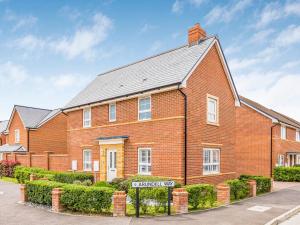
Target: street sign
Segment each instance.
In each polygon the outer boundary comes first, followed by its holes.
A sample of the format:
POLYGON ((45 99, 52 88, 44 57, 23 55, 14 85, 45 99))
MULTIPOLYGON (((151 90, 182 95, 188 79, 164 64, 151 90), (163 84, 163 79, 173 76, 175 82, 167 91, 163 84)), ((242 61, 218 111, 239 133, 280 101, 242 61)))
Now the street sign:
POLYGON ((173 187, 175 186, 175 182, 173 181, 155 181, 153 182, 143 181, 141 182, 132 182, 132 188, 143 188, 150 187, 148 188, 154 187, 152 188, 163 187, 173 187))

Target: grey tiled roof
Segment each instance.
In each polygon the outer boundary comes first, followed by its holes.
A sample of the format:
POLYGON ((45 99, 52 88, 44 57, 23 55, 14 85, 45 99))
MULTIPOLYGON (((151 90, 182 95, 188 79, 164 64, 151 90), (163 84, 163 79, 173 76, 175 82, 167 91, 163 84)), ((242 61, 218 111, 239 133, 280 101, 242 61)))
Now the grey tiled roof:
POLYGON ((256 102, 242 96, 240 96, 241 101, 246 103, 247 104, 272 117, 278 120, 279 122, 287 124, 295 127, 300 128, 300 122, 297 121, 287 116, 277 112, 262 105, 256 102))
POLYGON ((45 122, 54 116, 62 110, 58 109, 52 110, 36 108, 24 106, 15 105, 15 109, 19 114, 23 123, 26 128, 35 128, 39 127, 39 125, 45 122))
POLYGON ((26 150, 22 145, 18 144, 11 145, 7 144, 0 146, 0 152, 25 152, 26 150))
POLYGON ((6 129, 8 124, 8 120, 4 121, 0 121, 0 133, 3 133, 6 129))
POLYGON ((212 42, 217 38, 211 37, 199 42, 199 44, 191 46, 186 45, 160 54, 107 72, 99 75, 83 90, 64 107, 65 109, 97 102, 116 98, 149 90, 181 83, 208 48, 212 42))

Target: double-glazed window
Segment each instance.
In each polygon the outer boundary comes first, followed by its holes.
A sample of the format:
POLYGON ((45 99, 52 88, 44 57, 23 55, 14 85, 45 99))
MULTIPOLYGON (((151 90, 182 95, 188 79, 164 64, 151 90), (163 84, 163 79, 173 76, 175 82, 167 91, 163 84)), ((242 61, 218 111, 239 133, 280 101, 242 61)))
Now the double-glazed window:
POLYGON ((299 142, 300 142, 300 131, 298 129, 296 132, 296 141, 299 142))
POLYGON ((109 104, 109 121, 112 122, 116 121, 116 103, 113 103, 109 104))
POLYGON ((287 131, 285 126, 281 126, 281 139, 285 140, 287 137, 287 131))
POLYGON ((208 148, 204 148, 203 151, 203 174, 206 175, 211 174, 215 174, 220 172, 220 149, 208 148))
POLYGON ((83 109, 83 126, 84 128, 91 127, 91 108, 87 108, 83 109))
POLYGON ((17 129, 14 131, 15 137, 15 143, 20 143, 20 131, 21 130, 17 129))
POLYGON ((149 148, 139 148, 138 151, 138 173, 142 175, 151 175, 151 149, 149 148))
POLYGON ((218 115, 218 98, 210 95, 208 95, 207 98, 207 123, 214 124, 218 124, 219 120, 218 115))
POLYGON ((280 166, 284 166, 284 155, 280 154, 279 153, 277 160, 277 165, 280 166))
POLYGON ((88 149, 84 150, 83 151, 83 170, 86 171, 92 171, 92 151, 88 149))
POLYGON ((147 97, 143 98, 139 98, 138 107, 138 119, 141 120, 147 120, 151 119, 151 97, 147 97))

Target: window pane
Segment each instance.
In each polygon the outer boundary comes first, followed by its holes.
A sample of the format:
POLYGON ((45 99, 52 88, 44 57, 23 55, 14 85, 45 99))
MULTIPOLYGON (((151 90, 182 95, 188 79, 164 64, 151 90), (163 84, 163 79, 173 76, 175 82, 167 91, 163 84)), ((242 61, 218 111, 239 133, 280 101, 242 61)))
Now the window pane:
POLYGON ((149 110, 150 108, 150 97, 147 98, 141 99, 140 98, 139 106, 139 110, 141 111, 145 110, 149 110))
POLYGON ((116 105, 114 104, 110 104, 109 107, 110 107, 109 111, 110 115, 109 116, 109 120, 113 121, 111 120, 116 120, 116 105))

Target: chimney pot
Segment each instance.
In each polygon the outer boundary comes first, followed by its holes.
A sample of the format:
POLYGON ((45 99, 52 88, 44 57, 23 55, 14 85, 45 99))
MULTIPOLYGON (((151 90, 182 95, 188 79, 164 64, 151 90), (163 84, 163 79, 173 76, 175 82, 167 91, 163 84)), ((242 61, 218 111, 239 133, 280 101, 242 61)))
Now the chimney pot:
POLYGON ((199 23, 196 23, 193 27, 188 30, 188 41, 189 45, 198 44, 199 40, 206 38, 206 33, 204 29, 202 28, 201 27, 199 23))

